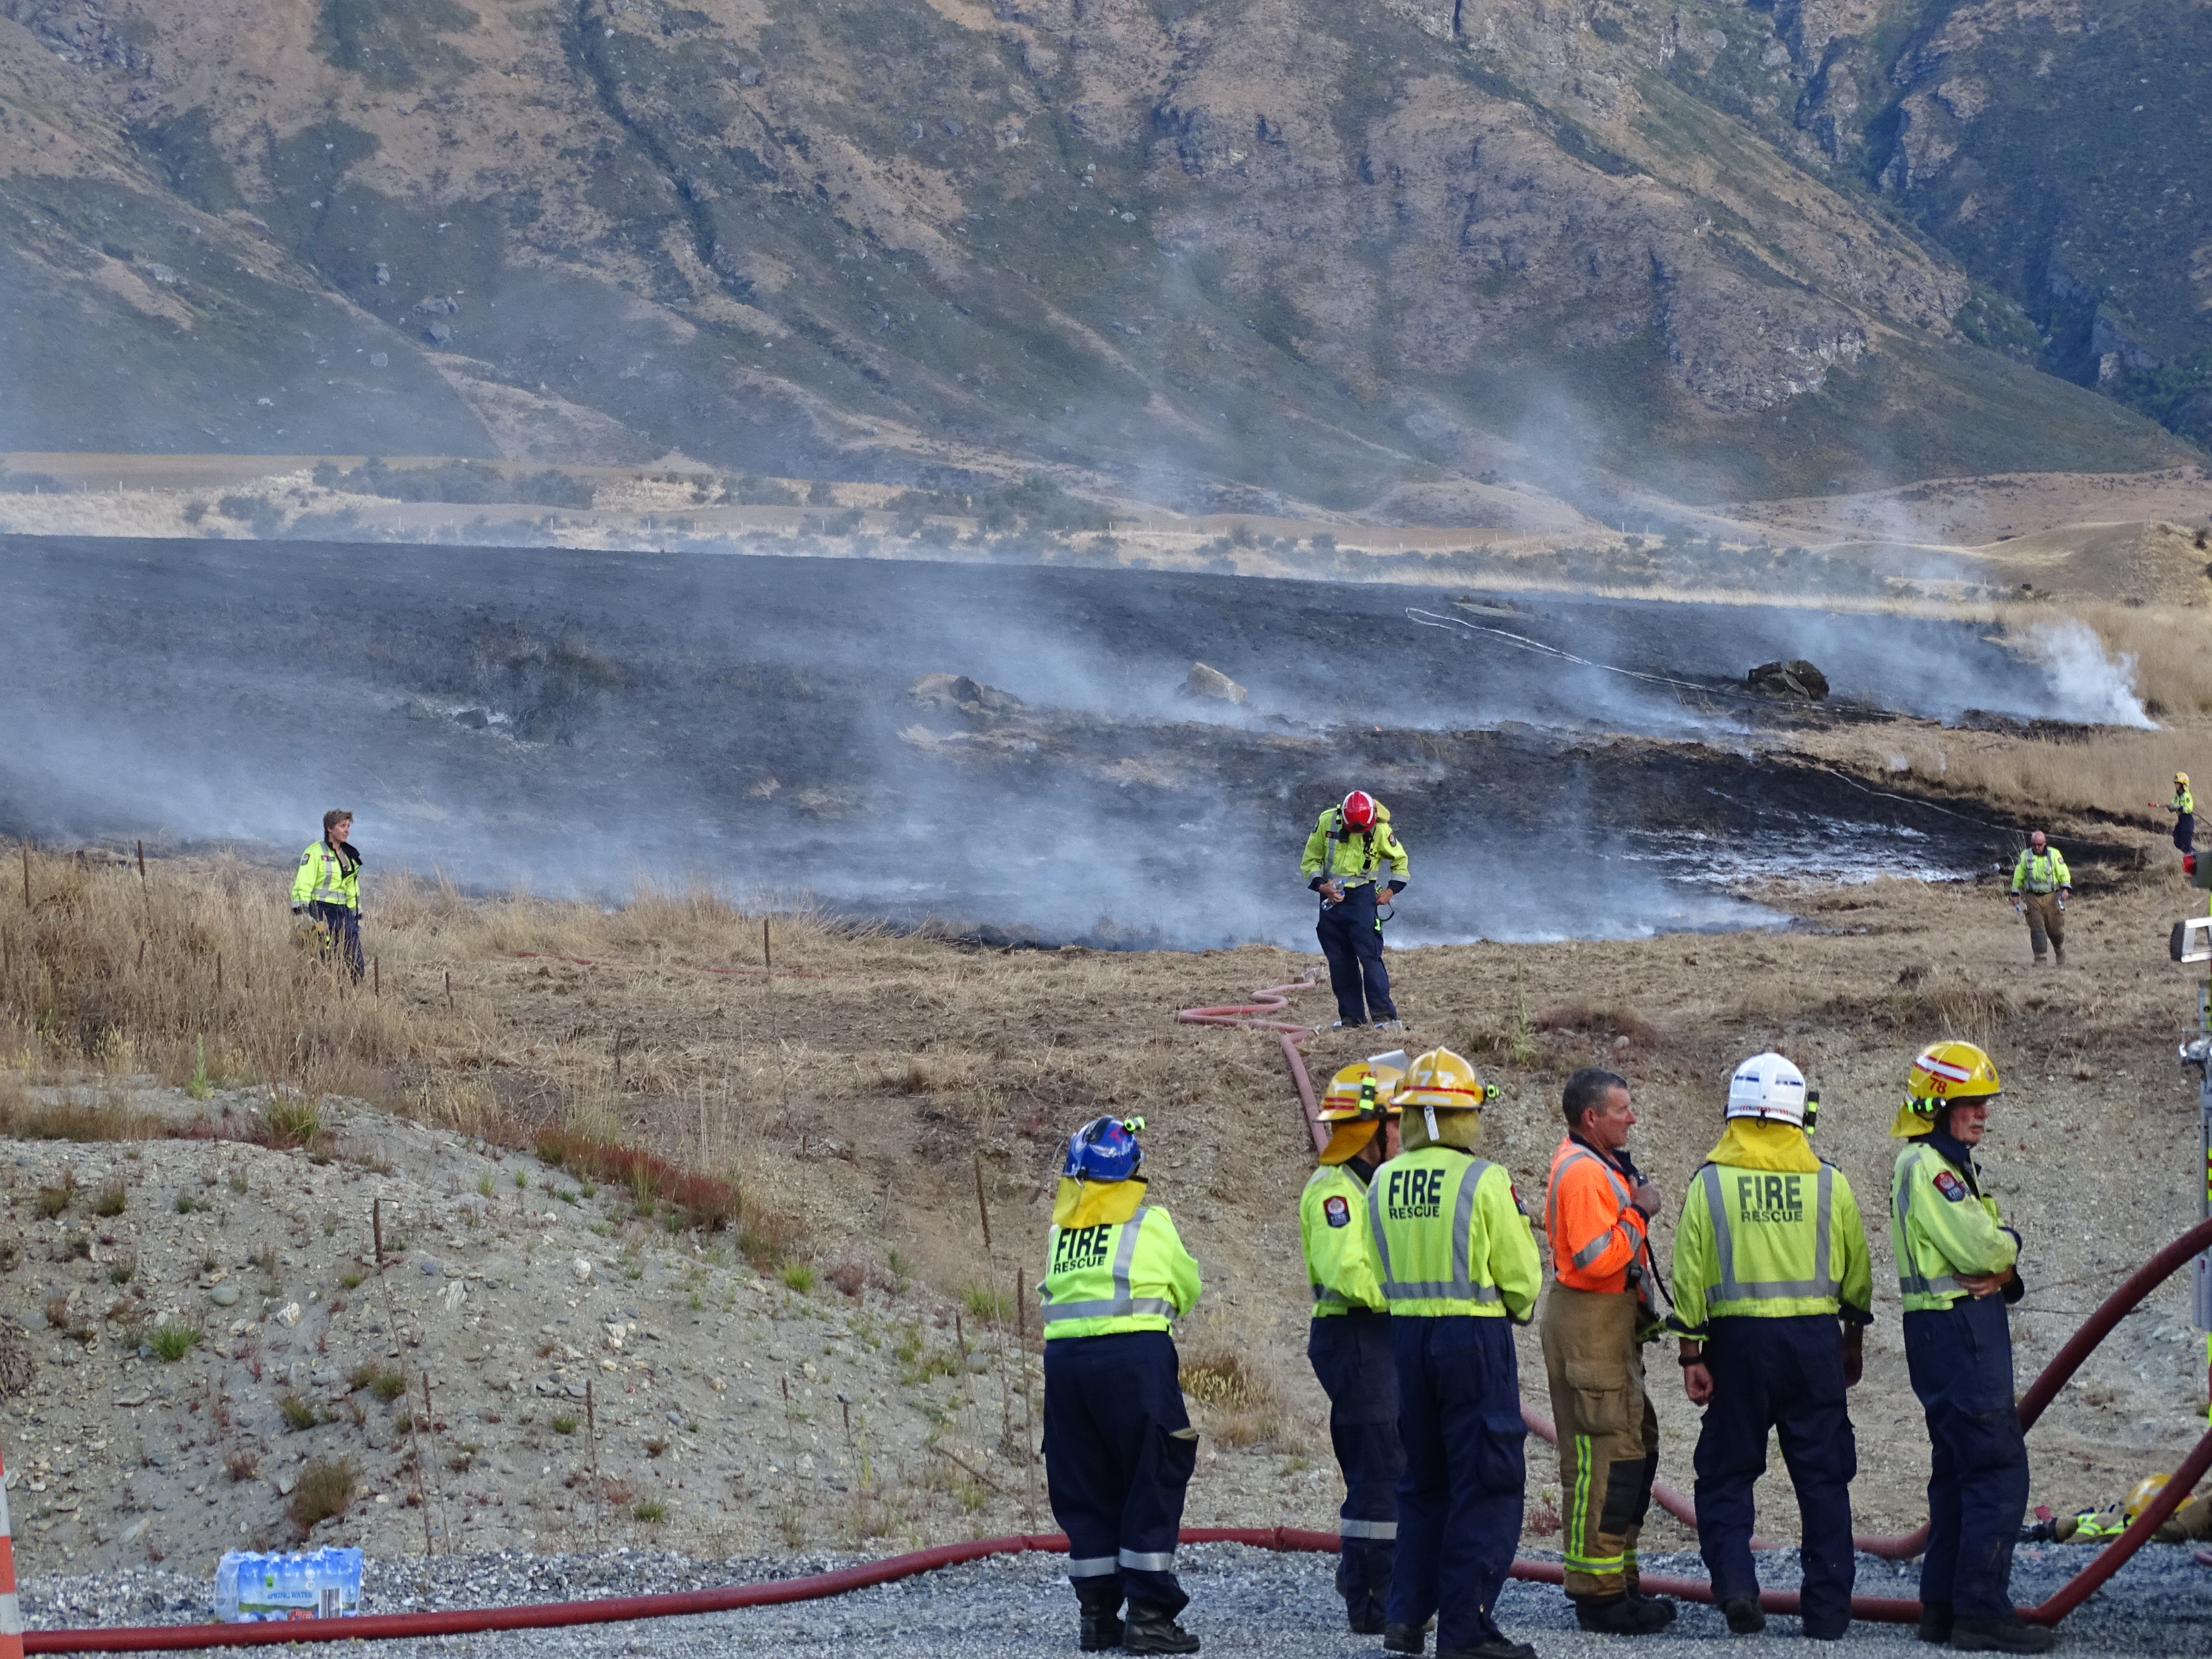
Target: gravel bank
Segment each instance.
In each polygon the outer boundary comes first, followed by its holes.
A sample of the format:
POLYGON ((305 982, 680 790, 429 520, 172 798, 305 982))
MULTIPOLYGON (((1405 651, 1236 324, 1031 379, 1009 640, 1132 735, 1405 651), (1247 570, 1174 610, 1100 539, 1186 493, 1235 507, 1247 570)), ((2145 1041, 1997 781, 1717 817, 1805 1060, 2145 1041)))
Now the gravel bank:
MULTIPOLYGON (((841 1655, 865 1650, 889 1659, 1008 1659, 1074 1652, 1074 1610, 1055 1556, 1032 1554, 993 1559, 832 1599, 731 1613, 639 1623, 363 1644, 347 1650, 365 1659, 458 1650, 483 1659, 600 1659, 608 1656, 841 1655)), ((371 1612, 573 1599, 684 1589, 820 1571, 863 1558, 791 1555, 701 1562, 675 1555, 635 1552, 542 1557, 492 1554, 370 1562, 364 1594, 371 1612)), ((1380 1643, 1346 1633, 1328 1557, 1200 1545, 1182 1551, 1183 1576, 1195 1599, 1187 1621, 1212 1653, 1303 1653, 1316 1659, 1380 1659, 1380 1643)), ((2212 1655, 2212 1571, 2196 1565, 2190 1547, 2150 1547, 2062 1627, 2063 1650, 2080 1656, 2212 1655)), ((28 1626, 196 1622, 211 1617, 211 1584, 159 1568, 27 1580, 22 1600, 28 1626)), ((1620 1640, 1581 1635, 1560 1593, 1551 1586, 1512 1583, 1504 1596, 1502 1622, 1546 1656, 1624 1652, 1620 1640)), ((1729 1639, 1731 1655, 1802 1652, 1796 1620, 1777 1617, 1761 1638, 1732 1638, 1712 1608, 1686 1604, 1672 1633, 1634 1644, 1640 1656, 1709 1654, 1712 1639, 1729 1639)), ((2022 1549, 2013 1586, 2021 1600, 2040 1599, 2088 1559, 2086 1550, 2022 1549)), ((1847 1638, 1850 1651, 1912 1656, 1925 1653, 1909 1628, 1861 1624, 1847 1638)), ((1858 1587, 1868 1595, 1913 1595, 1917 1565, 1860 1559, 1858 1587)), ((1770 1587, 1795 1583, 1794 1553, 1780 1551, 1765 1559, 1770 1587)), ((1653 1571, 1703 1577, 1695 1556, 1654 1557, 1653 1571)))

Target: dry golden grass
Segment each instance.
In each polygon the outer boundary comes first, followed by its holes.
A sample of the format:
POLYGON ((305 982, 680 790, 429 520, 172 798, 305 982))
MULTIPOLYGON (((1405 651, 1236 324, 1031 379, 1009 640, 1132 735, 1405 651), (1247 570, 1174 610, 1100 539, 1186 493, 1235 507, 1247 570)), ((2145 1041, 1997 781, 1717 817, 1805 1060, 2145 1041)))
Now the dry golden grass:
POLYGON ((2175 771, 2187 772, 2201 782, 2212 778, 2212 719, 2174 719, 2154 732, 2099 728, 2093 738, 2069 741, 1942 727, 1923 721, 1802 735, 1795 741, 1803 750, 1840 762, 1874 785, 1962 798, 1975 817, 2013 818, 2022 827, 2059 828, 2051 815, 2081 813, 2150 827, 2171 827, 2171 815, 2164 809, 2175 771))
POLYGON ((144 880, 123 862, 42 854, 17 848, 0 890, 0 1051, 12 1049, 40 1071, 87 1066, 111 1073, 152 1073, 173 1083, 185 1084, 203 1064, 210 1075, 248 1077, 313 1095, 335 1090, 371 1093, 374 1079, 420 1052, 429 1024, 395 997, 356 996, 292 928, 287 906, 269 901, 270 873, 228 860, 187 866, 155 864, 144 880))
POLYGON ((2212 622, 2203 609, 2186 606, 2075 602, 2065 610, 2095 631, 2110 653, 2135 659, 2135 686, 2154 719, 2212 714, 2212 622))

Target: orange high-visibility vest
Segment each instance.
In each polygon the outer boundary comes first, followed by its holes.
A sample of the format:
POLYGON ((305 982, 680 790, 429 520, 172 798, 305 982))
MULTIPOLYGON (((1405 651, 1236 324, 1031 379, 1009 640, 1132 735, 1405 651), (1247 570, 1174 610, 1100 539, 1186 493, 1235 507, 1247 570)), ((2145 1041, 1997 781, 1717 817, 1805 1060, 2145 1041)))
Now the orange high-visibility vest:
POLYGON ((1620 1292, 1629 1288, 1628 1273, 1644 1252, 1647 1237, 1645 1218, 1632 1204, 1630 1188, 1621 1174, 1607 1161, 1570 1136, 1556 1149, 1548 1181, 1546 1207, 1547 1227, 1557 1281, 1572 1289, 1597 1292, 1620 1292))

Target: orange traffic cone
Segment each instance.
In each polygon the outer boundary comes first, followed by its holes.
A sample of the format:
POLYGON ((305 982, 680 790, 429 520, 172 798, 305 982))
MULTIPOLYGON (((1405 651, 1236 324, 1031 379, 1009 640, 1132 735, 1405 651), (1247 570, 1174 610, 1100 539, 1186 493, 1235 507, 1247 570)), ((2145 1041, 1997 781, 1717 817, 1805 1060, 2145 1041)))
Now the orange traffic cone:
POLYGON ((0 1659, 24 1659, 23 1624, 17 1593, 12 1549, 12 1528, 6 1499, 4 1462, 0 1461, 0 1659))

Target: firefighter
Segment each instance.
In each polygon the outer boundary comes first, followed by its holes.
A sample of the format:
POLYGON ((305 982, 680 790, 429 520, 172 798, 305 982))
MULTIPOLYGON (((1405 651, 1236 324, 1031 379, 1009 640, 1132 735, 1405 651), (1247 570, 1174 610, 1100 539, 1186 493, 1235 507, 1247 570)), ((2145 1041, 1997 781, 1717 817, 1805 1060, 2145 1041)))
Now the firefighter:
POLYGON ((1755 1633, 1765 1626, 1751 1547, 1754 1484, 1766 1468, 1769 1431, 1777 1434, 1800 1508, 1802 1632, 1814 1639, 1838 1640, 1848 1627, 1855 1566, 1849 1488, 1857 1464, 1845 1393, 1862 1376, 1863 1330, 1872 1316, 1870 1261, 1859 1209, 1844 1174, 1814 1154, 1808 1138, 1808 1095, 1802 1073, 1779 1054, 1764 1053, 1742 1061, 1729 1083, 1726 1131, 1686 1191, 1674 1245, 1672 1327, 1678 1332, 1686 1396, 1705 1411, 1693 1462, 1700 1545, 1716 1601, 1734 1633, 1755 1633))
POLYGON ((1376 1170, 1370 1207, 1370 1234, 1379 1285, 1390 1312, 1405 1469, 1397 1488, 1400 1538, 1385 1618, 1383 1648, 1396 1654, 1421 1655, 1430 1617, 1437 1619, 1437 1659, 1534 1659, 1534 1649, 1505 1637, 1493 1614, 1521 1532, 1524 1495, 1523 1428, 1512 1327, 1528 1322, 1541 1282, 1540 1258, 1506 1170, 1474 1155, 1483 1103, 1495 1094, 1461 1055, 1439 1048, 1415 1059, 1400 1095, 1401 1152, 1376 1170))
POLYGON ((292 914, 308 918, 321 933, 325 955, 340 954, 356 982, 364 975, 365 962, 359 931, 361 905, 359 886, 360 853, 349 842, 353 813, 342 808, 325 812, 323 839, 307 846, 301 856, 291 892, 292 914))
POLYGON ((1200 1641, 1175 1621, 1189 1601, 1173 1570, 1185 1493, 1198 1449, 1179 1385, 1179 1362, 1169 1327, 1198 1302, 1201 1276, 1165 1210, 1148 1204, 1137 1136, 1143 1120, 1103 1117, 1093 1120, 1071 1135, 1048 1234, 1048 1272, 1040 1286, 1045 1345, 1043 1441, 1050 1505, 1070 1544, 1069 1575, 1080 1607, 1079 1648, 1089 1652, 1122 1647, 1136 1654, 1195 1653, 1200 1641))
POLYGON ((2045 832, 2038 830, 2032 835, 2029 847, 2020 853, 2011 882, 2013 908, 2027 920, 2034 963, 2044 962, 2046 936, 2057 966, 2064 966, 2063 935, 2065 900, 2070 894, 2070 874, 2062 853, 2048 845, 2045 832))
POLYGON ((1891 1135, 1909 1141, 1896 1160, 1891 1198, 1891 1235, 1902 1291, 1904 1337, 1911 1386, 1925 1413, 1932 1453, 1929 1496, 1930 1522, 1920 1580, 1921 1639, 1984 1652, 2042 1653, 2053 1645, 2053 1632, 2021 1620, 2008 1593, 2010 1565, 2029 1497, 2029 1465, 2015 1401, 2008 1306, 2025 1294, 2018 1270, 2019 1235, 2001 1225, 1996 1201, 1984 1194, 1972 1150, 1979 1144, 2001 1081, 1988 1054, 1972 1043, 1948 1040, 1932 1044, 1913 1060, 1891 1135))
MULTIPOLYGON (((2178 771, 2174 775, 2173 798, 2163 808, 2176 814, 2172 835, 2172 843, 2178 851, 2186 856, 2193 852, 2194 806, 2188 774, 2178 771)), ((2147 804, 2152 811, 2161 810, 2160 804, 2154 801, 2147 804)))
POLYGON ((1322 902, 1316 932, 1329 967, 1331 987, 1338 1004, 1337 1028, 1400 1024, 1383 961, 1381 909, 1407 887, 1408 858, 1392 826, 1389 811, 1367 793, 1354 789, 1340 804, 1322 813, 1305 845, 1299 870, 1322 902))
POLYGON ((1370 1186, 1379 1164, 1396 1151, 1394 1099, 1403 1073, 1395 1066, 1370 1060, 1339 1070, 1324 1096, 1318 1119, 1334 1127, 1300 1200, 1299 1219, 1304 1255, 1314 1298, 1307 1355, 1330 1403, 1330 1437, 1346 1488, 1340 1521, 1340 1555, 1336 1583, 1353 1634, 1382 1633, 1397 1535, 1396 1487, 1404 1466, 1397 1425, 1397 1390, 1389 1314, 1368 1251, 1370 1186))
POLYGON ((1645 1389, 1642 1347, 1662 1330, 1652 1299, 1656 1276, 1648 1238, 1649 1221, 1662 1203, 1659 1193, 1636 1169, 1626 1146, 1636 1118, 1628 1082, 1611 1071, 1587 1067, 1570 1076, 1562 1097, 1568 1133, 1554 1152, 1544 1212, 1556 1279, 1545 1298, 1540 1332, 1557 1437, 1565 1516, 1565 1589, 1583 1631, 1638 1635, 1662 1629, 1676 1616, 1674 1602, 1640 1593, 1637 1539, 1649 1507, 1659 1457, 1658 1420, 1645 1389))

